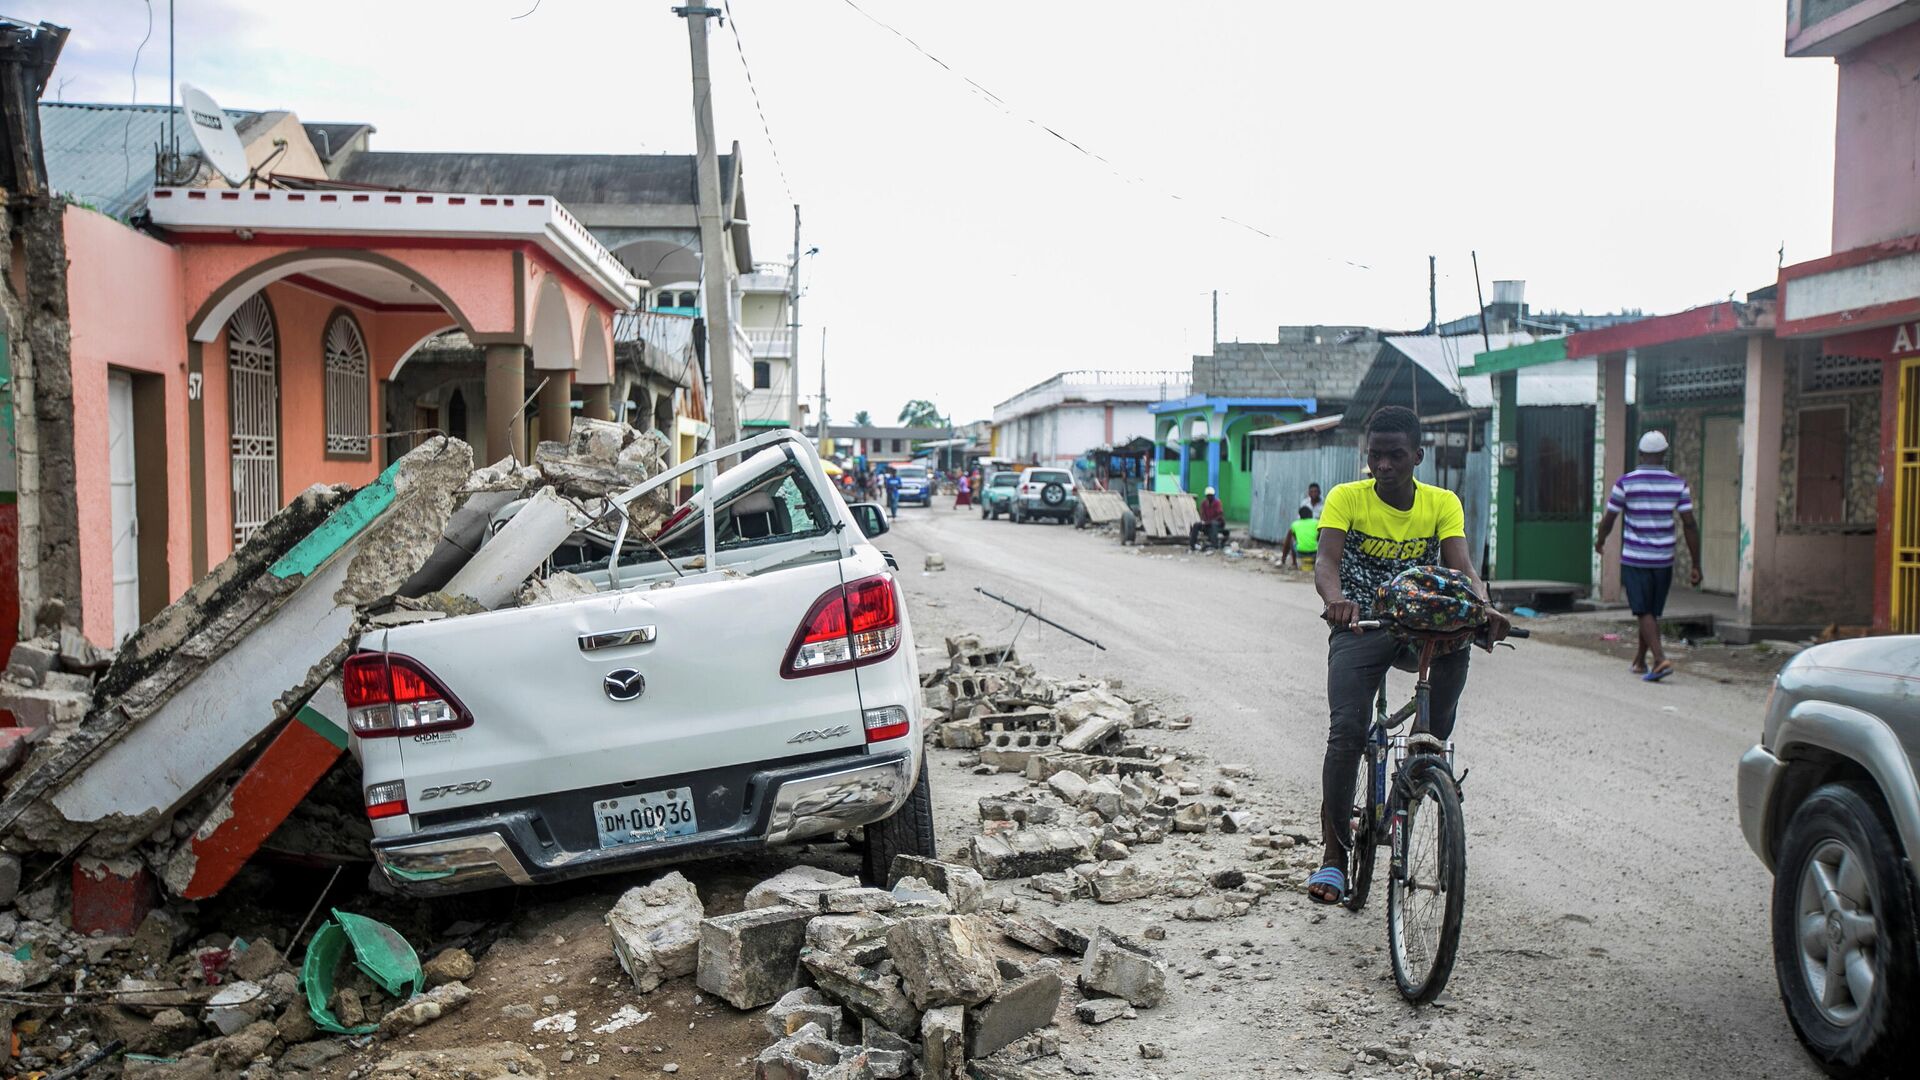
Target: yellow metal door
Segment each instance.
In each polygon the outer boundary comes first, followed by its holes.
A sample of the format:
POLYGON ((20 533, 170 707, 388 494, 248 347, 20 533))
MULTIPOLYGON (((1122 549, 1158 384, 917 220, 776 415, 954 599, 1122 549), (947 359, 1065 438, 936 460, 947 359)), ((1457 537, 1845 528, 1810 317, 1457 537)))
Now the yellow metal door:
POLYGON ((1903 361, 1901 367, 1895 431, 1895 457, 1891 629, 1896 633, 1920 633, 1920 357, 1903 361))

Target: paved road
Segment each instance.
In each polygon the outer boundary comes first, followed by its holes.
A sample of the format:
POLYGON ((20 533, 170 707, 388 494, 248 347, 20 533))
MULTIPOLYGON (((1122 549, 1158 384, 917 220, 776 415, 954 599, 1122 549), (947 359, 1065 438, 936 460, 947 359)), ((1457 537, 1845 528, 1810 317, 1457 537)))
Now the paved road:
MULTIPOLYGON (((1770 879, 1737 832, 1733 765, 1757 734, 1765 690, 1678 677, 1655 687, 1629 677, 1615 660, 1575 649, 1523 641, 1518 651, 1475 655, 1457 740, 1467 779, 1471 883, 1462 955, 1448 994, 1517 1067, 1549 1076, 1813 1076, 1777 1000, 1766 930, 1770 879)), ((1102 654, 1055 632, 1025 629, 1020 652, 1052 673, 1119 676, 1194 714, 1215 759, 1249 761, 1308 817, 1315 806, 1325 729, 1323 630, 1311 587, 1253 565, 1158 548, 1137 554, 1106 536, 1042 524, 1016 526, 938 507, 906 511, 882 544, 901 559, 910 601, 932 622, 1006 633, 1018 617, 970 592, 975 584, 1020 599, 1107 645, 1102 654), (920 573, 926 551, 944 555, 946 574, 920 573)), ((1354 977, 1338 959, 1384 935, 1379 908, 1288 932, 1334 935, 1336 959, 1302 977, 1354 977)))

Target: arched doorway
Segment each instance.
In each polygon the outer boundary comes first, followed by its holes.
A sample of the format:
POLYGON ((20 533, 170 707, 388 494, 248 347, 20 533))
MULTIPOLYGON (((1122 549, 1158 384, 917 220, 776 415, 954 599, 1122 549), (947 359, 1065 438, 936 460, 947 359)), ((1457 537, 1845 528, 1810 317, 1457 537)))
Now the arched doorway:
POLYGON ((229 389, 229 422, 232 481, 231 515, 234 546, 245 543, 280 507, 280 438, 278 341, 272 310, 262 292, 256 292, 237 308, 226 325, 229 389))

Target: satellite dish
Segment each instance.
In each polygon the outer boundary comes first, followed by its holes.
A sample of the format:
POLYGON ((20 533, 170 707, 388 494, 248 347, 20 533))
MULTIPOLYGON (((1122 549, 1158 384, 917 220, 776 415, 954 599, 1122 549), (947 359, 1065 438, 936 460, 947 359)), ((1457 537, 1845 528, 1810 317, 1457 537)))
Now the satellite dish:
POLYGON ((182 111, 206 161, 230 183, 237 186, 245 182, 251 173, 243 147, 233 127, 233 122, 209 95, 184 81, 180 86, 182 111))

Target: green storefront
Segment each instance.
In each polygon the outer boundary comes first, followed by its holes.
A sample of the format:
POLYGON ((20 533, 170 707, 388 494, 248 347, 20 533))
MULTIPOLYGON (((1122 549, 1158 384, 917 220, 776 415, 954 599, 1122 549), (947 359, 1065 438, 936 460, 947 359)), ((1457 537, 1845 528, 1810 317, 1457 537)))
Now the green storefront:
POLYGON ((1252 495, 1250 432, 1314 416, 1318 407, 1316 398, 1268 397, 1234 397, 1198 395, 1183 399, 1149 404, 1148 409, 1155 422, 1153 490, 1164 492, 1185 491, 1196 495, 1214 486, 1230 521, 1249 521, 1252 495))
POLYGON ((1567 360, 1566 338, 1552 338, 1477 355, 1459 374, 1492 377, 1494 395, 1492 423, 1498 442, 1497 452, 1489 455, 1492 499, 1489 578, 1502 581, 1554 581, 1592 587, 1594 399, 1598 379, 1591 360, 1567 360))

